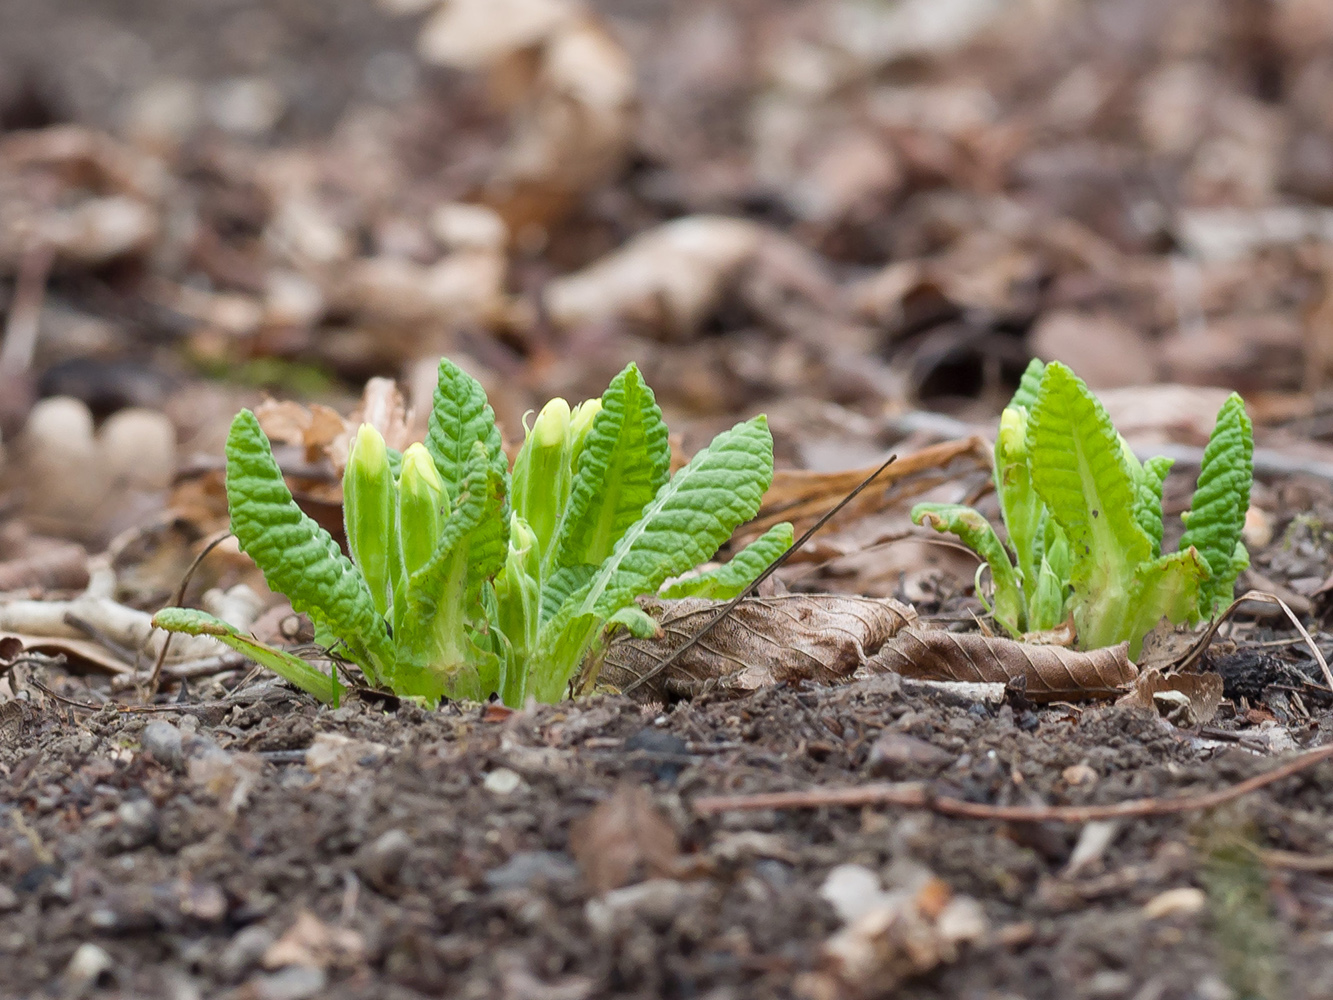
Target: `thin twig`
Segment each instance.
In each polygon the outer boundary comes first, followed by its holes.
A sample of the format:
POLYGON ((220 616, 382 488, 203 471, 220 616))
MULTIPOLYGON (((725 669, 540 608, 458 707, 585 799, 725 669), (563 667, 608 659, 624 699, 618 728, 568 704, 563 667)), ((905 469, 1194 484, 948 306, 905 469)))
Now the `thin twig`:
POLYGON ((629 694, 679 660, 682 655, 700 642, 729 614, 746 598, 753 594, 761 584, 773 574, 791 555, 797 551, 822 527, 861 493, 892 464, 896 461, 897 455, 893 454, 826 513, 779 556, 748 586, 727 603, 697 632, 686 642, 622 690, 624 694, 629 694))
POLYGON ((38 337, 46 286, 54 259, 54 250, 46 242, 40 242, 25 251, 20 258, 14 293, 5 327, 4 343, 0 350, 0 374, 16 375, 27 371, 31 368, 38 337))
POLYGON ((806 809, 840 806, 858 807, 891 805, 928 810, 953 817, 1023 823, 1067 822, 1074 823, 1176 814, 1214 808, 1300 772, 1333 757, 1333 743, 1303 753, 1273 770, 1217 791, 1171 799, 1141 798, 1108 805, 1070 806, 998 806, 935 795, 923 782, 879 783, 847 788, 817 788, 804 791, 765 793, 736 796, 707 796, 694 799, 693 808, 702 817, 724 812, 775 809, 806 809))
MULTIPOLYGON (((220 533, 208 542, 195 558, 185 572, 171 600, 171 606, 179 606, 183 600, 188 585, 198 567, 206 556, 216 547, 232 535, 231 530, 220 533)), ((167 632, 150 676, 145 700, 150 700, 155 697, 158 691, 163 668, 169 649, 173 633, 167 632)))

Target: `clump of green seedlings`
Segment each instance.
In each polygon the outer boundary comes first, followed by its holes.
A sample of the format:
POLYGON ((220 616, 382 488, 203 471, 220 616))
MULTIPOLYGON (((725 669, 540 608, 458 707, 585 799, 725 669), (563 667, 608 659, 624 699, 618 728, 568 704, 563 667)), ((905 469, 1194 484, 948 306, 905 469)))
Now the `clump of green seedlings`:
MULTIPOLYGON (((775 526, 717 569, 665 584, 711 559, 739 525, 755 516, 773 475, 772 438, 762 415, 720 434, 673 477, 667 431, 653 394, 633 364, 616 376, 602 397, 574 406, 554 398, 538 414, 510 470, 488 398, 478 382, 446 359, 442 361, 426 440, 398 454, 370 424, 358 428, 343 479, 346 534, 351 557, 294 502, 255 414, 245 409, 234 419, 228 439, 226 480, 232 531, 274 588, 314 621, 317 643, 358 667, 368 683, 434 705, 441 697, 483 699, 498 694, 506 704, 520 707, 529 696, 548 702, 563 698, 577 674, 596 662, 609 628, 622 627, 641 637, 656 634, 658 625, 634 604, 638 595, 732 597, 746 588, 793 540, 790 524, 775 526)), ((153 621, 167 630, 215 636, 323 701, 338 703, 340 679, 281 649, 266 646, 202 611, 167 607, 153 621)))
POLYGON ((1138 655, 1144 636, 1164 617, 1176 625, 1213 616, 1232 596, 1236 578, 1250 561, 1241 537, 1252 480, 1253 432, 1241 398, 1233 393, 1223 405, 1205 451, 1190 511, 1183 515, 1186 529, 1176 552, 1163 553, 1162 487, 1173 461, 1159 456, 1140 463, 1097 399, 1067 366, 1033 361, 1010 405, 1003 411, 994 451, 994 479, 1009 545, 1007 550, 981 513, 962 505, 923 503, 912 509, 912 521, 954 534, 981 556, 992 574, 992 595, 987 610, 1011 637, 1057 628, 1071 618, 1080 650, 1129 642, 1131 658, 1138 655))

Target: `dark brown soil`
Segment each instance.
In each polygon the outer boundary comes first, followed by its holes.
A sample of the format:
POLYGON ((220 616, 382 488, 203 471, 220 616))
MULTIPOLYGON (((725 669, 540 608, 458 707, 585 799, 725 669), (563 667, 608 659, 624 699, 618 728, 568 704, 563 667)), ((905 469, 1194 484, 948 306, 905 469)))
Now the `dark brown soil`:
POLYGON ((932 779, 941 790, 983 802, 1103 802, 1218 787, 1272 766, 1242 749, 1207 747, 1155 717, 1118 708, 1033 712, 954 707, 903 695, 894 676, 829 689, 771 690, 739 700, 703 700, 660 712, 612 697, 487 720, 478 707, 388 712, 362 702, 323 712, 276 686, 249 704, 146 715, 31 713, 20 736, 0 749, 0 936, 5 996, 188 997, 763 997, 811 995, 821 945, 839 923, 818 890, 832 867, 850 862, 887 872, 917 864, 983 904, 990 931, 956 961, 900 990, 903 997, 1190 998, 1237 996, 1217 942, 1246 918, 1260 921, 1241 932, 1274 934, 1288 993, 1292 999, 1333 996, 1333 925, 1325 876, 1267 870, 1259 916, 1231 913, 1216 879, 1219 840, 1316 854, 1327 850, 1333 766, 1325 765, 1243 800, 1224 814, 1138 821, 1122 826, 1102 860, 1075 876, 1062 876, 1077 830, 1058 826, 1010 827, 883 809, 733 814, 702 822, 689 806, 700 795, 867 781, 870 747, 881 732, 908 733, 946 752, 936 765, 901 765, 890 777, 932 779), (570 829, 623 785, 646 787, 682 845, 669 893, 590 927, 589 861, 570 829), (356 945, 306 966, 267 972, 259 959, 308 910, 332 933, 353 931, 356 945), (1169 888, 1212 886, 1203 911, 1149 920, 1143 905, 1169 888), (303 752, 322 733, 362 739, 342 761, 312 771, 303 752), (71 956, 91 942, 112 959, 89 985, 71 981, 71 956), (139 743, 150 719, 159 749, 169 720, 186 735, 180 757, 166 745, 160 762, 139 743), (1096 778, 1075 788, 1061 775, 1074 764, 1090 767, 1096 778), (493 775, 517 774, 513 790, 493 775))

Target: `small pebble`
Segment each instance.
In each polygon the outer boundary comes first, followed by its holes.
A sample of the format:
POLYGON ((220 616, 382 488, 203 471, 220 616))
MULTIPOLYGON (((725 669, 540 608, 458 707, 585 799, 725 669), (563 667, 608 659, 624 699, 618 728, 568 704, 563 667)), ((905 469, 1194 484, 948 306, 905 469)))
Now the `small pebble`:
POLYGON ((175 771, 181 771, 184 765, 183 740, 181 731, 172 723, 162 720, 153 720, 146 725, 141 735, 140 741, 143 751, 149 754, 161 765, 175 771))
POLYGON ((483 784, 486 790, 498 795, 509 795, 519 789, 523 783, 521 777, 515 772, 507 768, 498 768, 486 774, 483 784))
POLYGON ((392 885, 396 881, 410 854, 413 844, 409 835, 401 829, 392 829, 382 834, 362 850, 356 869, 372 886, 382 889, 392 885))
POLYGON ((549 885, 571 882, 579 878, 579 869, 573 859, 563 852, 551 851, 528 851, 515 854, 501 865, 486 872, 484 880, 488 888, 496 891, 525 888, 539 882, 549 885))
POLYGON ((237 932, 223 950, 217 961, 217 975, 226 982, 237 982, 253 968, 276 939, 276 935, 263 924, 253 924, 237 932))
POLYGON ((6 885, 0 884, 0 913, 8 912, 17 909, 20 903, 19 897, 13 889, 6 885))
POLYGON ((124 850, 133 850, 150 842, 156 834, 157 822, 157 810, 152 801, 146 798, 138 798, 122 802, 115 811, 118 823, 115 833, 115 841, 117 846, 124 850))
POLYGON ((250 982, 253 988, 253 995, 263 1000, 305 1000, 323 992, 327 985, 327 974, 323 969, 307 966, 290 966, 276 972, 257 976, 250 982))
POLYGON ((66 996, 80 997, 86 994, 102 975, 113 967, 114 962, 109 953, 99 946, 90 942, 85 942, 76 949, 64 973, 64 984, 66 988, 66 996))

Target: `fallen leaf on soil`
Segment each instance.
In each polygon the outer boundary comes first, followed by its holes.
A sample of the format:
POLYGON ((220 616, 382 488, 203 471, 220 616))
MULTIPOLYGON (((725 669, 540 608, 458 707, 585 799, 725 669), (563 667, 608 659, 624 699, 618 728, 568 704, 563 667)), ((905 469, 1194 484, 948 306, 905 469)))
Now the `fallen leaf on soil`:
POLYGON ((1134 682, 1132 689, 1119 700, 1119 704, 1158 710, 1178 726, 1186 728, 1207 724, 1213 719, 1222 701, 1224 684, 1223 678, 1215 673, 1164 673, 1156 667, 1144 669, 1134 682), (1177 698, 1162 697, 1173 693, 1177 698))
MULTIPOLYGON (((916 610, 893 600, 832 595, 785 595, 746 599, 675 663, 634 692, 649 701, 694 696, 712 687, 736 691, 750 691, 768 685, 797 680, 825 683, 849 680, 890 637, 916 620, 916 610)), ((639 605, 662 626, 661 638, 640 640, 621 632, 611 642, 601 669, 600 682, 624 690, 693 637, 726 602, 694 598, 671 601, 642 597, 639 605)))
POLYGON ((591 888, 599 894, 650 878, 666 877, 674 874, 680 853, 679 839, 669 820, 656 806, 650 792, 641 786, 621 785, 610 798, 599 804, 589 813, 572 824, 570 831, 571 850, 591 888))
POLYGON ((888 670, 909 678, 1026 684, 1025 695, 1036 702, 1115 697, 1123 692, 1137 677, 1137 669, 1127 658, 1128 644, 1081 652, 1051 645, 1031 645, 1005 638, 914 628, 907 628, 888 640, 866 665, 867 671, 888 670))
MULTIPOLYGON (((975 436, 934 444, 899 458, 879 475, 875 483, 840 513, 839 520, 860 517, 893 504, 901 504, 916 492, 906 486, 906 481, 927 472, 947 472, 957 476, 971 469, 990 471, 992 460, 990 447, 982 437, 975 436)), ((792 521, 798 533, 807 523, 820 517, 861 483, 878 468, 879 462, 872 466, 832 473, 801 470, 777 470, 757 518, 746 529, 758 533, 782 521, 792 521)))
POLYGON ((365 943, 362 934, 350 928, 329 926, 308 910, 302 910, 287 931, 264 952, 263 966, 271 970, 291 966, 299 966, 321 969, 356 966, 364 959, 365 943))

